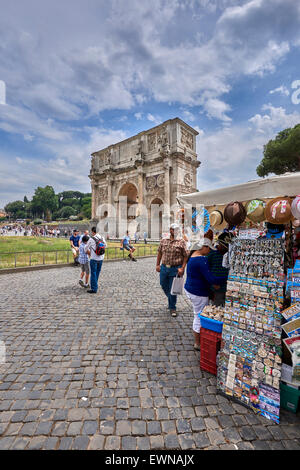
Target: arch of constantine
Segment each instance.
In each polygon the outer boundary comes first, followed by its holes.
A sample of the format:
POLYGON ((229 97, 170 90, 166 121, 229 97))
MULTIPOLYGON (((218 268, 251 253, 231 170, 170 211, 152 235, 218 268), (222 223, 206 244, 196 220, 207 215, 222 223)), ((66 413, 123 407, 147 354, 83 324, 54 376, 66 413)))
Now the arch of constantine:
MULTIPOLYGON (((176 118, 164 122, 157 126, 92 154, 91 168, 90 175, 92 191, 92 221, 106 220, 109 222, 118 220, 115 233, 117 237, 123 236, 127 228, 121 226, 120 220, 126 220, 130 234, 136 230, 146 230, 149 238, 157 238, 161 233, 161 221, 162 213, 169 213, 171 220, 170 207, 177 205, 177 195, 196 191, 197 169, 200 163, 197 159, 196 148, 196 137, 199 133, 180 119, 176 118), (156 215, 160 218, 159 227, 159 233, 154 234, 151 225, 151 210, 155 207, 161 207, 156 215), (145 224, 139 224, 142 219, 145 224)), ((111 230, 108 223, 104 229, 111 235, 111 230)))

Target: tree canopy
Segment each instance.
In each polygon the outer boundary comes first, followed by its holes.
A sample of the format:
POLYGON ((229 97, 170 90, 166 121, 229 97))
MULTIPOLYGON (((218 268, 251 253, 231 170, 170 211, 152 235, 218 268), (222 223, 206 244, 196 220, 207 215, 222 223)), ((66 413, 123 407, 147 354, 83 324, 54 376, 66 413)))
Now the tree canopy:
POLYGON ((298 124, 293 128, 288 128, 278 133, 274 140, 270 140, 264 147, 263 158, 261 162, 256 169, 258 176, 263 177, 271 173, 278 175, 287 172, 291 172, 300 171, 300 124, 298 124))
POLYGON ((39 217, 50 222, 51 219, 68 218, 71 216, 78 216, 78 218, 91 218, 91 193, 83 193, 79 191, 72 191, 74 190, 64 191, 56 194, 52 186, 48 185, 44 187, 37 187, 31 201, 24 195, 24 201, 14 201, 9 203, 5 206, 5 210, 9 217, 13 219, 35 218, 39 217))
POLYGON ((47 185, 45 188, 40 187, 36 188, 35 193, 32 199, 31 204, 31 208, 33 212, 37 215, 42 215, 44 218, 47 211, 53 212, 58 206, 57 196, 55 194, 54 190, 52 186, 47 185))
POLYGON ((25 218, 25 205, 24 201, 19 200, 8 203, 4 208, 5 211, 11 218, 16 219, 21 219, 25 218))

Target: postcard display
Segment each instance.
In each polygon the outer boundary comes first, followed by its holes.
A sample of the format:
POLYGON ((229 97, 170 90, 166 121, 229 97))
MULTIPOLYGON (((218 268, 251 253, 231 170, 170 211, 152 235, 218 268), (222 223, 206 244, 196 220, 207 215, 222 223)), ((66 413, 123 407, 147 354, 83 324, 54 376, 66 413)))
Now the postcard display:
POLYGON ((280 239, 241 239, 237 238, 231 246, 230 255, 230 268, 227 287, 222 335, 222 342, 218 360, 217 387, 219 391, 249 407, 255 412, 279 423, 281 365, 282 361, 281 324, 281 313, 284 291, 284 242, 280 239))

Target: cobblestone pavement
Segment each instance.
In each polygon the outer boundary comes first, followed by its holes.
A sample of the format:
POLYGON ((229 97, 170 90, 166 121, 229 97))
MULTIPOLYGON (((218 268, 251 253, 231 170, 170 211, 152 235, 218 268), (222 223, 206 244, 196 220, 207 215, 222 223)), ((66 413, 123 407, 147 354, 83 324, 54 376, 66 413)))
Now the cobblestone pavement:
POLYGON ((128 261, 105 263, 100 276, 100 289, 96 295, 91 295, 78 285, 79 269, 72 267, 5 275, 0 276, 1 301, 0 310, 1 340, 5 342, 7 355, 5 364, 0 365, 0 449, 112 449, 300 449, 300 416, 282 410, 280 426, 271 422, 216 392, 216 377, 199 369, 199 353, 193 350, 192 323, 192 310, 184 297, 178 297, 178 318, 171 318, 166 308, 166 299, 160 288, 153 257, 133 263, 128 261))

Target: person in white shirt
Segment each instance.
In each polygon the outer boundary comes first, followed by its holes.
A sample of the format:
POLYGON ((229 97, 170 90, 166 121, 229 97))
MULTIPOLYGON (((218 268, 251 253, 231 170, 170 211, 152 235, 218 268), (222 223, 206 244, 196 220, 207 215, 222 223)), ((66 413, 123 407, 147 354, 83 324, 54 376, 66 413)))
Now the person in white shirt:
POLYGON ((101 271, 102 265, 104 258, 104 251, 107 245, 105 239, 101 235, 97 233, 96 227, 92 227, 91 232, 91 236, 87 243, 85 248, 85 252, 89 255, 90 261, 90 281, 91 289, 87 290, 87 292, 92 294, 97 293, 98 287, 98 279, 101 271), (97 245, 100 240, 103 250, 103 254, 96 254, 97 245))

